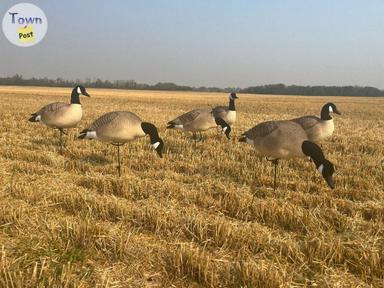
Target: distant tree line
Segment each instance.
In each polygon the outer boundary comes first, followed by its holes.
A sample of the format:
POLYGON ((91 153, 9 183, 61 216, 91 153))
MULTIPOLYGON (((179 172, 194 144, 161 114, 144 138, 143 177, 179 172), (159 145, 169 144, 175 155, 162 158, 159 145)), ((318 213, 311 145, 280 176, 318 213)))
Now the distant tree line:
POLYGON ((93 80, 88 78, 84 80, 67 80, 60 78, 52 79, 46 78, 32 78, 26 79, 17 74, 10 77, 0 77, 0 85, 35 86, 62 87, 72 87, 78 83, 90 88, 110 88, 119 89, 142 90, 156 90, 179 91, 221 92, 236 92, 254 94, 266 94, 289 95, 338 96, 384 96, 384 91, 374 87, 348 86, 305 86, 293 85, 275 84, 254 86, 246 88, 230 87, 226 88, 210 87, 200 86, 202 87, 194 87, 182 85, 178 85, 170 82, 160 82, 154 85, 139 83, 133 80, 119 80, 113 81, 97 79, 93 80))
POLYGON ((272 94, 295 95, 303 95, 324 96, 328 95, 337 96, 384 96, 384 91, 374 87, 348 86, 307 86, 289 85, 289 86, 282 84, 272 84, 270 85, 256 86, 245 88, 240 91, 244 93, 259 94, 272 94))

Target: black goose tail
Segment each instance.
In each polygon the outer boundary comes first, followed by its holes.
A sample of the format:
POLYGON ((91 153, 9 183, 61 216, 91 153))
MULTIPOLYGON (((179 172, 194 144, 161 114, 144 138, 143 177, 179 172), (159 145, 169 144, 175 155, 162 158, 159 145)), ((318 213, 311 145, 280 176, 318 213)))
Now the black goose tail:
POLYGON ((246 134, 242 134, 239 138, 238 141, 241 142, 246 142, 247 141, 247 137, 246 134))
POLYGON ((85 129, 81 131, 78 137, 78 139, 85 139, 87 136, 87 132, 88 134, 89 130, 85 129))
POLYGON ((168 122, 166 128, 169 129, 175 128, 175 124, 172 122, 168 122))
POLYGON ((40 122, 39 118, 40 118, 38 114, 34 113, 33 113, 29 119, 30 122, 40 122))

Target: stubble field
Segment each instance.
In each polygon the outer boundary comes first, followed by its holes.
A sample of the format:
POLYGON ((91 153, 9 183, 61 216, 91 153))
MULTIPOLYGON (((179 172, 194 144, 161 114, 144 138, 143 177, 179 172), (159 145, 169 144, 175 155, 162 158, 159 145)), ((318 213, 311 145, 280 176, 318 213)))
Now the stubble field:
POLYGON ((240 94, 236 104, 238 118, 229 141, 215 130, 204 134, 206 140, 196 143, 180 131, 165 130, 166 122, 191 109, 227 105, 227 94, 209 93, 139 91, 88 89, 91 98, 82 97, 84 116, 78 128, 68 132, 63 153, 59 154, 57 133, 38 123, 27 122, 29 115, 44 105, 56 101, 69 102, 71 88, 0 87, 0 287, 384 287, 384 99, 348 97, 307 97, 248 95, 240 94), (330 101, 334 102, 343 115, 335 118, 335 134, 321 145, 327 157, 334 163, 338 173, 335 177, 336 189, 330 190, 311 163, 303 159, 280 162, 278 190, 273 192, 272 163, 257 157, 249 145, 236 141, 240 134, 260 122, 275 119, 288 119, 303 115, 318 115, 323 104, 330 101), (127 110, 156 125, 165 143, 164 158, 160 159, 151 148, 147 137, 122 147, 124 168, 122 178, 117 176, 115 147, 95 141, 76 140, 77 134, 100 115, 113 110, 127 110))

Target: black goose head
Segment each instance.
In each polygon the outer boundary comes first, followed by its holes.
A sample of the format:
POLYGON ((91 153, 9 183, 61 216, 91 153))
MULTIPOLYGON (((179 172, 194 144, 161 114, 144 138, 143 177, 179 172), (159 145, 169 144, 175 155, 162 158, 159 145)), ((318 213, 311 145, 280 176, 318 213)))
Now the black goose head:
POLYGON ((333 164, 328 160, 326 159, 324 159, 324 161, 317 169, 322 176, 325 180, 330 188, 334 189, 335 187, 335 183, 333 177, 333 175, 335 171, 333 164))
POLYGON ((231 92, 229 96, 229 99, 232 100, 238 99, 238 98, 235 92, 231 92))
POLYGON ((87 93, 87 92, 84 86, 80 85, 76 85, 73 89, 72 91, 71 98, 71 103, 74 104, 80 104, 80 101, 79 96, 82 95, 89 97, 91 96, 87 93))
POLYGON ((237 93, 232 92, 231 94, 230 92, 229 99, 229 111, 236 111, 235 104, 235 99, 238 99, 237 95, 235 94, 237 93))
POLYGON ((333 177, 335 170, 333 165, 329 160, 325 159, 324 155, 320 147, 316 144, 310 141, 304 141, 302 144, 302 150, 305 155, 310 157, 313 161, 316 166, 317 169, 322 176, 325 180, 330 188, 334 189, 335 187, 335 183, 333 177))
POLYGON ((80 95, 81 94, 85 96, 90 97, 90 96, 87 92, 85 87, 81 85, 78 85, 73 89, 77 91, 75 92, 80 95))
POLYGON ((328 120, 332 119, 332 116, 331 118, 330 113, 335 113, 339 115, 341 115, 340 111, 339 111, 334 103, 328 102, 330 103, 326 103, 322 108, 321 113, 321 119, 324 120, 328 120))
POLYGON ((164 144, 163 140, 159 137, 157 128, 156 127, 156 126, 151 123, 145 122, 144 121, 141 125, 142 129, 143 130, 145 134, 149 135, 150 139, 150 142, 152 146, 156 151, 159 157, 162 158, 162 154, 164 146, 164 144))
POLYGON ((164 143, 162 139, 160 138, 159 137, 158 141, 153 144, 152 145, 156 151, 159 157, 162 158, 162 154, 164 146, 164 143))

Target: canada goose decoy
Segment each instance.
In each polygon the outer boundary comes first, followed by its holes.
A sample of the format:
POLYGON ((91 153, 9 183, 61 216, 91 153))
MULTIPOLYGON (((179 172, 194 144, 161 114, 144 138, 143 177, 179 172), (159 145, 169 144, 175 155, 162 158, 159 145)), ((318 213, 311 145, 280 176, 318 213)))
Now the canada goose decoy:
POLYGON ((226 123, 232 126, 235 122, 236 120, 236 116, 235 99, 238 99, 236 93, 232 92, 229 96, 229 105, 227 106, 220 106, 214 107, 211 111, 214 117, 218 117, 223 119, 226 123))
POLYGON ((320 118, 316 116, 305 116, 297 118, 291 120, 301 125, 307 134, 310 141, 318 142, 332 135, 334 131, 334 124, 333 119, 330 114, 335 113, 341 116, 341 114, 334 103, 326 103, 321 110, 320 118))
POLYGON ((281 121, 268 121, 259 124, 242 134, 242 135, 239 139, 240 142, 246 142, 252 145, 260 155, 274 159, 271 160, 275 167, 274 174, 274 191, 276 188, 276 170, 279 159, 286 159, 300 157, 310 157, 313 161, 317 169, 332 190, 335 186, 333 178, 334 168, 333 164, 325 158, 321 148, 316 144, 308 140, 307 134, 306 133, 299 124, 288 120, 283 120, 281 121))
POLYGON ((193 133, 194 139, 196 138, 196 133, 200 133, 200 140, 202 140, 201 132, 213 128, 220 126, 229 140, 229 135, 231 131, 231 127, 220 117, 214 117, 210 110, 206 109, 195 109, 184 114, 167 123, 167 128, 169 129, 174 128, 193 133))
POLYGON ((163 140, 159 137, 157 128, 152 124, 147 122, 143 122, 137 115, 131 112, 123 111, 115 111, 103 115, 96 120, 86 129, 81 132, 78 137, 80 139, 95 139, 115 145, 118 150, 118 166, 119 176, 121 176, 120 146, 128 142, 144 136, 149 135, 151 144, 161 158, 164 145, 163 140))
POLYGON ((70 104, 59 102, 52 103, 45 106, 38 111, 32 114, 29 120, 31 122, 40 122, 51 128, 58 129, 60 132, 60 149, 62 149, 62 135, 65 134, 63 129, 76 127, 77 124, 81 121, 82 117, 82 107, 80 103, 80 95, 90 97, 86 90, 84 86, 78 84, 72 91, 70 104))

